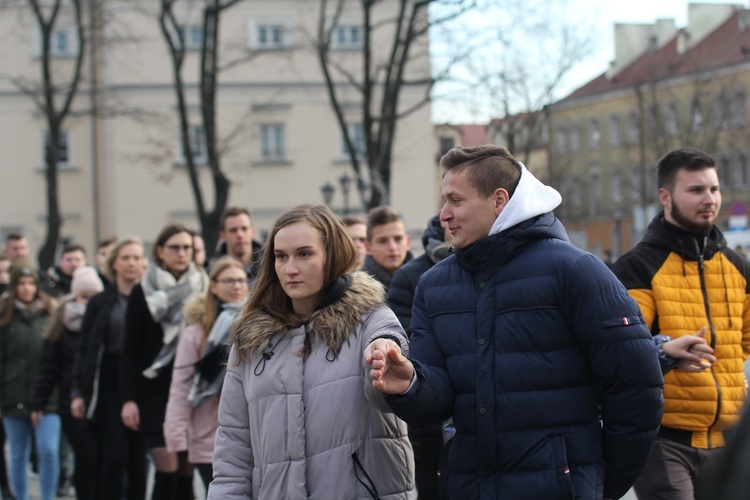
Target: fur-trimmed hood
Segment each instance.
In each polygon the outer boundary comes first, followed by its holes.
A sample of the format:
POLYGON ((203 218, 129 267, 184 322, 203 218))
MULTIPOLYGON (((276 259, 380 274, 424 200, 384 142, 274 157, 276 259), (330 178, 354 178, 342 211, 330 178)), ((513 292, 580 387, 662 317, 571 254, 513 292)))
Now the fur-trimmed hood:
POLYGON ((184 310, 188 324, 195 324, 202 325, 206 317, 206 304, 207 298, 206 294, 198 294, 189 301, 184 310))
MULTIPOLYGON (((385 304, 385 293, 383 285, 364 272, 355 272, 348 287, 337 300, 313 313, 306 325, 306 331, 315 333, 315 342, 324 342, 337 354, 340 350, 342 345, 364 320, 366 315, 374 308, 385 304)), ((281 319, 273 317, 265 312, 259 312, 248 317, 242 316, 235 329, 234 342, 237 349, 251 354, 261 352, 266 348, 270 339, 275 333, 289 328, 281 319)))

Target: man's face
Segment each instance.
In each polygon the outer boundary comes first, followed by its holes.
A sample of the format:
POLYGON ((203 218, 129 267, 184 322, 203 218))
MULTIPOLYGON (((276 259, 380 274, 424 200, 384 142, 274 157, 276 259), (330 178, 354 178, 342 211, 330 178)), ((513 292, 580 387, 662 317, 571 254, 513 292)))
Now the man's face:
POLYGON ((367 228, 365 224, 361 223, 356 223, 346 228, 353 241, 357 251, 357 269, 361 268, 364 262, 365 257, 367 253, 366 243, 367 239, 367 228))
POLYGON ((411 239, 406 233, 404 225, 401 221, 393 222, 373 227, 370 241, 366 242, 367 253, 373 256, 376 262, 392 274, 403 264, 411 244, 411 239))
POLYGON ((60 269, 67 276, 71 278, 75 270, 86 265, 86 259, 84 254, 79 250, 73 250, 62 255, 59 265, 60 269))
POLYGON ((252 249, 252 241, 255 236, 255 229, 252 227, 250 219, 246 214, 239 214, 235 216, 227 217, 225 221, 224 228, 220 233, 220 239, 226 243, 228 254, 233 257, 241 261, 245 260, 250 256, 252 249))
POLYGON ((713 168, 707 168, 697 171, 689 171, 683 168, 677 171, 673 189, 659 188, 660 201, 664 208, 667 221, 692 233, 707 233, 714 224, 719 213, 722 201, 717 171, 713 168))
POLYGON ((503 189, 496 190, 494 194, 486 198, 481 196, 477 189, 467 180, 467 170, 457 172, 447 171, 443 179, 442 196, 444 204, 440 214, 441 222, 445 223, 452 238, 451 243, 454 248, 463 248, 488 235, 495 220, 507 203, 508 199, 507 192, 503 189))
POLYGON ((21 259, 28 260, 30 253, 29 245, 25 237, 20 239, 16 239, 8 240, 6 248, 6 255, 12 260, 21 259))

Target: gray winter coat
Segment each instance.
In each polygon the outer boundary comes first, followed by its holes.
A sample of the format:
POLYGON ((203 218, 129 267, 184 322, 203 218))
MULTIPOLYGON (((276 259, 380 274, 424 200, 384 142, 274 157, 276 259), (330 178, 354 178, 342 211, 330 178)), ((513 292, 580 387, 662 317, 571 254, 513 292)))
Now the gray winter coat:
POLYGON ((370 385, 369 366, 364 363, 363 350, 375 338, 383 336, 398 340, 405 354, 408 349, 406 337, 395 315, 385 306, 382 286, 363 273, 355 273, 351 285, 337 301, 315 312, 306 326, 285 331, 276 319, 261 313, 239 327, 272 332, 262 355, 249 355, 246 361, 240 361, 235 346, 231 351, 221 399, 213 465, 214 479, 209 488, 208 499, 318 499, 323 500, 380 498, 386 500, 415 498, 413 454, 404 422, 391 413, 381 394, 370 385), (347 336, 335 358, 327 343, 313 340, 311 354, 302 357, 306 330, 313 338, 316 331, 337 331, 347 336))

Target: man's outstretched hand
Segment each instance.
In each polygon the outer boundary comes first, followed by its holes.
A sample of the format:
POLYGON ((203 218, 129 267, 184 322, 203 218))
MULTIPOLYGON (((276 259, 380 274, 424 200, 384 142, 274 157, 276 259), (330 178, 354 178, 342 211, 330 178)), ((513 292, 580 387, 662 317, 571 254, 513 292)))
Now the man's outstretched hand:
POLYGON ((370 375, 373 387, 385 393, 392 394, 402 394, 410 387, 415 369, 412 364, 401 352, 400 345, 389 339, 375 339, 364 351, 365 362, 371 366, 370 375))

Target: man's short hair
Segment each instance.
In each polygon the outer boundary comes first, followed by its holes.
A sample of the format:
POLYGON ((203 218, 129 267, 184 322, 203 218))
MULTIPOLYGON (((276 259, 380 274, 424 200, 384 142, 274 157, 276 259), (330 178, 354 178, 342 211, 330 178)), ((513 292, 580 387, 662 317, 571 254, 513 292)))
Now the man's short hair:
POLYGON ((25 238, 24 234, 12 232, 14 233, 8 233, 6 236, 6 242, 14 241, 18 241, 23 239, 25 238))
POLYGON ((72 252, 78 251, 82 252, 85 257, 86 253, 86 252, 83 246, 79 244, 71 244, 64 247, 61 253, 61 256, 72 252))
POLYGON ((385 205, 381 205, 370 210, 367 215, 367 240, 371 242, 372 236, 372 230, 376 227, 396 222, 402 222, 401 218, 392 210, 390 206, 385 205))
POLYGON ((683 148, 669 152, 660 159, 657 165, 658 179, 657 177, 658 188, 665 188, 671 192, 674 187, 677 172, 681 169, 692 171, 697 171, 712 168, 716 169, 716 163, 713 157, 695 148, 683 148))
POLYGON ((226 219, 232 217, 244 214, 249 218, 252 226, 252 218, 248 209, 243 207, 227 207, 221 215, 219 226, 222 232, 225 228, 226 219))
POLYGON ((112 236, 107 238, 100 240, 97 246, 97 250, 108 247, 115 244, 117 242, 117 238, 116 236, 112 236))
POLYGON ((345 227, 351 227, 351 226, 359 224, 366 225, 366 222, 364 220, 357 216, 351 215, 346 215, 340 218, 345 227))
POLYGON ((440 160, 440 164, 444 171, 444 175, 448 172, 458 173, 466 170, 468 182, 485 198, 489 198, 499 187, 505 189, 511 198, 520 180, 520 166, 507 148, 491 144, 481 146, 469 147, 457 146, 448 151, 440 160))

